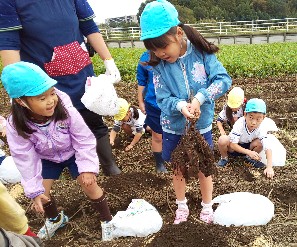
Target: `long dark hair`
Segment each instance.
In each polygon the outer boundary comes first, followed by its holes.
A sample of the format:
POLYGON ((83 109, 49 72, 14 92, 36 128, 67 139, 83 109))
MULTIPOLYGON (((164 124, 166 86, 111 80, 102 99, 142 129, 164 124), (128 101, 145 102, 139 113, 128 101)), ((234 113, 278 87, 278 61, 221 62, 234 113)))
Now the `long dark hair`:
POLYGON ((137 107, 133 105, 132 105, 129 107, 133 109, 133 112, 132 117, 137 120, 139 117, 139 113, 137 107))
MULTIPOLYGON (((30 138, 28 137, 36 130, 31 129, 27 123, 31 121, 29 117, 30 115, 30 110, 25 107, 22 106, 16 102, 16 99, 12 99, 12 108, 11 106, 12 112, 12 117, 14 125, 15 128, 18 134, 19 135, 26 139, 30 138)), ((62 103, 58 95, 58 100, 56 108, 55 108, 53 116, 50 118, 54 121, 66 120, 68 117, 68 112, 62 103)), ((27 102, 26 97, 22 97, 21 99, 26 102, 27 102)))
MULTIPOLYGON (((226 106, 226 113, 227 121, 230 123, 231 127, 234 125, 235 121, 233 117, 232 110, 227 104, 226 106)), ((241 107, 243 111, 244 112, 246 104, 246 99, 245 99, 241 107)))
MULTIPOLYGON (((190 26, 180 23, 178 26, 182 28, 190 42, 195 46, 195 48, 203 54, 205 52, 209 54, 211 54, 215 53, 219 51, 218 47, 212 43, 208 41, 194 28, 190 26)), ((150 61, 146 64, 153 66, 155 66, 160 63, 161 59, 156 56, 153 51, 158 48, 163 48, 171 42, 170 37, 170 36, 174 36, 177 32, 177 26, 175 26, 171 28, 165 34, 155 38, 148 39, 143 41, 145 46, 147 50, 150 50, 150 61)))

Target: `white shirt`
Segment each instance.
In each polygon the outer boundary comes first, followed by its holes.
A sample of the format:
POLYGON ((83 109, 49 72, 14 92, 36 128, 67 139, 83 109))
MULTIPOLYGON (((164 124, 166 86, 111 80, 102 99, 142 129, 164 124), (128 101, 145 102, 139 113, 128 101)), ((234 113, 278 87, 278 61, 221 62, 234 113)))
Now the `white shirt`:
MULTIPOLYGON (((228 120, 226 114, 226 109, 227 105, 224 105, 223 110, 220 112, 217 120, 221 122, 227 122, 228 120)), ((238 112, 232 112, 232 115, 235 123, 237 120, 238 119, 244 115, 244 113, 242 107, 241 107, 236 111, 238 112)))
POLYGON ((260 140, 263 146, 264 151, 265 150, 267 149, 269 145, 267 141, 267 129, 265 128, 265 124, 263 120, 262 122, 258 128, 251 131, 249 131, 246 122, 245 117, 240 117, 235 123, 229 135, 230 139, 230 142, 239 144, 248 143, 252 142, 253 140, 258 139, 260 140))

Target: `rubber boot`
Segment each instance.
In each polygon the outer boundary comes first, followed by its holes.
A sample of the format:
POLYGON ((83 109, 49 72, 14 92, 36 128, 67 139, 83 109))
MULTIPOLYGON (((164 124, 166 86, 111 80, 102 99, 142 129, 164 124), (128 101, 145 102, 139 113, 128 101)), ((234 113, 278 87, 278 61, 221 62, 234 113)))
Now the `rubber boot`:
POLYGON ((163 172, 166 173, 168 172, 165 166, 164 165, 164 161, 162 157, 162 152, 153 152, 156 164, 156 172, 159 173, 163 172))
POLYGON ((97 144, 96 149, 102 169, 104 175, 107 176, 117 175, 121 173, 121 171, 117 166, 113 157, 111 146, 109 141, 109 137, 108 134, 98 139, 97 140, 97 144))

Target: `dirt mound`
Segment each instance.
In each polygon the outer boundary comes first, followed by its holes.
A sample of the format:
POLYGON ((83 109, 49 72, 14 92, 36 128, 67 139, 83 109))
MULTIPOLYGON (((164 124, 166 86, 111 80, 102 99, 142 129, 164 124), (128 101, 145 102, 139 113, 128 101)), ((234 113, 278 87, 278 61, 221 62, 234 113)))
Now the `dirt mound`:
MULTIPOLYGON (((150 147, 150 136, 145 135, 137 145, 129 152, 123 151, 128 142, 126 135, 119 135, 117 142, 117 148, 113 150, 117 162, 124 173, 116 177, 109 177, 99 176, 98 180, 107 193, 110 206, 113 214, 120 210, 125 210, 133 198, 142 198, 154 205, 160 213, 163 219, 163 227, 158 233, 144 238, 122 238, 107 242, 101 242, 101 229, 98 216, 76 182, 69 179, 68 173, 64 174, 62 179, 55 183, 53 190, 58 205, 62 206, 64 211, 70 218, 70 223, 65 227, 57 232, 51 240, 45 242, 45 247, 62 246, 121 246, 125 247, 152 246, 164 247, 169 246, 218 246, 222 247, 229 246, 297 246, 297 197, 296 148, 297 86, 296 76, 263 79, 235 79, 233 85, 241 86, 245 90, 247 98, 259 97, 265 100, 268 106, 268 116, 277 120, 277 124, 280 130, 275 134, 287 149, 287 163, 285 167, 275 167, 276 176, 273 180, 269 180, 263 175, 263 171, 245 167, 242 159, 231 160, 230 164, 225 168, 218 169, 217 173, 214 177, 214 196, 240 191, 247 191, 267 196, 275 204, 275 216, 266 226, 248 227, 225 227, 217 225, 207 225, 199 220, 201 197, 199 189, 199 181, 193 178, 189 179, 186 195, 188 199, 190 214, 188 222, 178 225, 173 225, 174 213, 176 209, 175 198, 171 182, 172 169, 168 166, 169 174, 156 174, 154 162, 150 147)), ((128 99, 132 104, 137 105, 137 85, 133 83, 120 83, 116 85, 119 96, 128 99)), ((27 215, 34 230, 38 231, 44 222, 42 218, 36 216, 32 211, 28 210, 27 215)), ((1 113, 7 115, 10 104, 6 95, 2 90, 1 113)), ((219 154, 216 145, 219 134, 214 124, 215 161, 219 161, 219 154)), ((22 195, 17 199, 25 209, 30 205, 30 201, 22 195)), ((218 114, 224 103, 224 97, 217 102, 216 113, 218 114)), ((112 125, 111 119, 106 118, 108 125, 112 125)))

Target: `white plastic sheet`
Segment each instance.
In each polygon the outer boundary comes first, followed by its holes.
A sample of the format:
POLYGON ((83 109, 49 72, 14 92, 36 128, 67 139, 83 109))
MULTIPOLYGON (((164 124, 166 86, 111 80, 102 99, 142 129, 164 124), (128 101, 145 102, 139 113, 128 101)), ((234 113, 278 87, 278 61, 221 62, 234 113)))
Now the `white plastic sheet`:
POLYGON ((113 79, 109 75, 101 74, 97 77, 88 77, 86 82, 85 91, 84 95, 82 96, 81 101, 85 106, 88 109, 100 115, 105 116, 113 116, 117 113, 119 109, 118 102, 118 97, 115 89, 113 85, 113 79))
POLYGON ((126 211, 119 211, 113 218, 111 222, 114 226, 114 230, 112 234, 113 238, 123 237, 130 236, 141 237, 145 237, 149 235, 157 232, 161 229, 163 221, 160 215, 154 206, 153 206, 146 201, 142 199, 132 199, 132 201, 129 205, 126 211))
POLYGON ((0 181, 4 184, 12 183, 12 184, 16 183, 21 182, 21 175, 16 166, 11 156, 7 156, 2 162, 0 166, 0 181))
POLYGON ((215 203, 220 203, 214 213, 214 223, 229 227, 230 225, 239 226, 250 226, 265 225, 273 218, 274 214, 274 205, 268 198, 264 196, 259 194, 255 194, 248 192, 237 192, 218 196, 212 200, 215 203))

